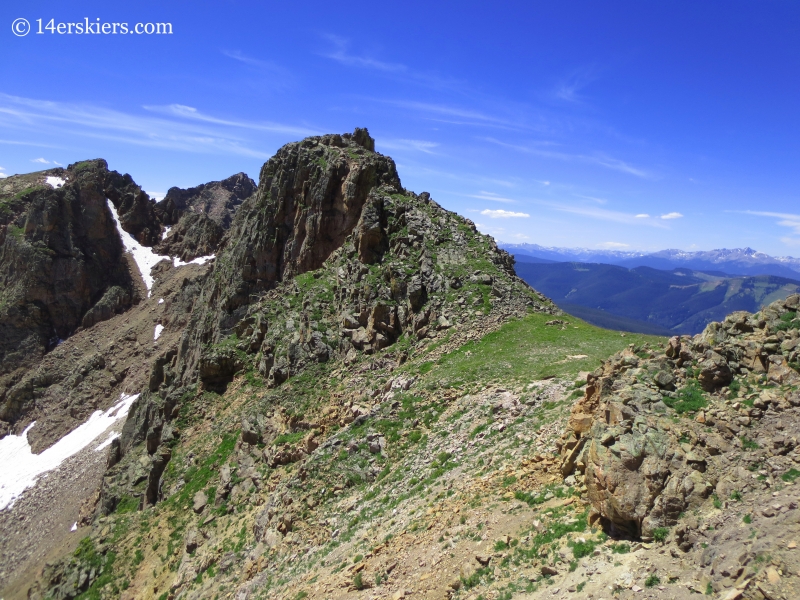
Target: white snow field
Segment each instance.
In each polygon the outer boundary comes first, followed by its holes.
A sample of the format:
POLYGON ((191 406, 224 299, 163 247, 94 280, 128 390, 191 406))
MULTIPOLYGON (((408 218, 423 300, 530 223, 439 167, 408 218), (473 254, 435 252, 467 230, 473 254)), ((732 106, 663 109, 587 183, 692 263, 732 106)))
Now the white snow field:
POLYGON ((53 176, 47 176, 46 179, 46 184, 47 184, 54 188, 59 188, 66 184, 66 180, 62 178, 53 176))
POLYGON ((176 257, 172 260, 175 267, 186 266, 186 265, 195 264, 202 265, 209 261, 214 259, 216 255, 210 255, 206 256, 198 257, 190 261, 185 262, 176 257))
POLYGON ((151 272, 152 268, 161 260, 171 260, 175 268, 192 264, 202 265, 216 257, 213 255, 199 257, 187 262, 185 262, 176 257, 158 255, 151 249, 140 244, 133 236, 122 229, 116 209, 111 201, 107 199, 107 203, 114 219, 116 226, 125 248, 133 257, 137 265, 145 283, 149 298, 154 281, 151 272))
MULTIPOLYGON (((124 419, 134 401, 138 398, 140 394, 130 395, 122 394, 118 402, 106 411, 95 411, 87 421, 63 437, 52 446, 39 454, 33 454, 26 435, 35 424, 31 423, 20 436, 10 435, 0 440, 0 510, 7 508, 27 489, 35 485, 40 476, 58 467, 63 461, 84 449, 119 420, 124 419)), ((111 444, 112 435, 104 443, 111 444)))
POLYGON ((155 326, 154 335, 154 340, 157 340, 160 336, 164 328, 162 324, 158 324, 155 326))
POLYGON ((158 255, 149 248, 142 245, 130 234, 125 231, 121 226, 117 212, 111 200, 107 200, 108 207, 111 211, 119 234, 126 250, 131 253, 138 267, 146 286, 149 295, 154 282, 151 271, 156 264, 162 260, 171 260, 171 257, 158 255))

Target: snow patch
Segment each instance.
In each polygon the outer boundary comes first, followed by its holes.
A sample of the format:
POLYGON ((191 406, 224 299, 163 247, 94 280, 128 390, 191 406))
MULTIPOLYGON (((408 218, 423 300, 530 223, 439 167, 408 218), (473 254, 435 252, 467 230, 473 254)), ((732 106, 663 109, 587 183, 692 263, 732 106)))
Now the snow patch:
POLYGON ((70 531, 77 531, 77 522, 75 522, 71 528, 70 531))
POLYGON ((163 331, 164 327, 160 323, 155 326, 154 336, 154 340, 157 340, 160 336, 163 331))
POLYGON ((194 264, 202 265, 211 260, 215 259, 215 255, 210 255, 206 256, 198 257, 190 261, 185 262, 176 257, 173 259, 173 263, 176 268, 182 266, 194 264))
POLYGON ((54 188, 59 188, 66 184, 66 180, 62 178, 53 176, 47 176, 45 182, 49 185, 54 188))
POLYGON ((166 238, 169 234, 172 228, 173 227, 165 227, 165 228, 162 234, 162 240, 166 238))
POLYGON ((95 451, 101 451, 110 446, 113 441, 121 435, 117 432, 112 432, 104 441, 95 448, 95 451))
MULTIPOLYGON (((216 257, 213 255, 199 257, 187 262, 185 262, 176 257, 157 255, 152 249, 142 245, 130 234, 124 231, 121 225, 118 214, 112 202, 107 199, 107 203, 125 248, 133 257, 141 274, 147 289, 149 298, 154 281, 150 271, 156 264, 162 260, 172 260, 174 267, 178 267, 193 264, 202 265, 216 257)), ((171 228, 166 228, 167 232, 171 228)))
POLYGON ((149 297, 154 280, 151 274, 151 270, 156 264, 162 260, 170 260, 170 256, 164 256, 158 255, 149 248, 142 245, 130 234, 125 231, 121 226, 117 211, 111 201, 106 200, 125 248, 133 257, 138 267, 147 288, 149 297))
POLYGON ((162 298, 161 297, 158 301, 158 304, 162 304, 164 303, 164 299, 162 298))
POLYGON ((95 411, 87 421, 63 437, 53 445, 40 454, 33 454, 26 435, 36 423, 31 423, 19 436, 8 435, 0 441, 0 511, 12 505, 16 499, 27 489, 35 485, 39 477, 58 467, 67 459, 87 447, 98 437, 119 420, 125 417, 134 401, 138 398, 140 394, 130 395, 122 394, 117 404, 105 411, 95 411))

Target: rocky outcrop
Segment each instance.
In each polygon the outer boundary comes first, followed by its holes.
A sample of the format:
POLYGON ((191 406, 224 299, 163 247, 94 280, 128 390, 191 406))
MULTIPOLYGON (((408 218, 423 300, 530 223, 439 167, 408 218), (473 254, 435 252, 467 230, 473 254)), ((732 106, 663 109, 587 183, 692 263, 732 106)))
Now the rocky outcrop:
POLYGON ((675 525, 682 514, 701 505, 716 489, 726 498, 731 492, 729 476, 733 468, 726 453, 748 445, 748 438, 760 435, 753 427, 770 411, 779 412, 800 405, 796 387, 800 382, 797 347, 800 336, 800 319, 796 318, 800 297, 795 295, 774 303, 755 314, 740 312, 729 315, 722 323, 712 323, 697 337, 673 337, 662 356, 639 352, 633 347, 605 362, 603 366, 588 376, 585 397, 575 405, 561 447, 563 475, 578 474, 596 516, 613 532, 651 540, 656 529, 675 525), (749 392, 743 403, 733 400, 746 388, 749 392))
POLYGON ((183 189, 175 187, 169 189, 165 197, 155 205, 155 211, 164 225, 171 226, 178 224, 186 214, 201 214, 218 224, 224 231, 229 228, 235 213, 242 202, 254 194, 256 190, 256 183, 244 173, 239 173, 224 180, 211 182, 187 189, 183 189))
POLYGON ((154 209, 165 226, 170 227, 166 236, 156 247, 156 251, 162 254, 177 256, 187 262, 197 257, 211 255, 217 252, 224 233, 230 226, 234 215, 240 205, 257 191, 255 182, 242 172, 221 181, 212 182, 188 189, 171 188, 163 200, 157 203, 154 209))

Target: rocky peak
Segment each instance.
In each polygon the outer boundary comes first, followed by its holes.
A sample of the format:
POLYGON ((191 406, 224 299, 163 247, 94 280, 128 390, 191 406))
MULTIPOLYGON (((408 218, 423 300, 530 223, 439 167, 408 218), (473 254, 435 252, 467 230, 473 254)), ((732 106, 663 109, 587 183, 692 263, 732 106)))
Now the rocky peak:
POLYGON ((201 256, 216 254, 225 231, 230 227, 233 217, 242 202, 254 194, 256 189, 255 182, 242 172, 223 180, 212 182, 188 189, 170 188, 164 199, 156 204, 155 211, 165 226, 164 238, 155 248, 161 254, 180 257, 182 261, 189 261, 201 256))
POLYGON ((251 294, 266 290, 288 277, 316 269, 337 249, 341 246, 359 222, 363 208, 370 194, 388 194, 401 192, 402 188, 394 163, 390 158, 374 152, 374 142, 365 129, 357 129, 354 134, 318 136, 284 146, 262 167, 257 193, 242 205, 233 222, 220 265, 221 287, 219 292, 225 296, 223 306, 230 311, 247 303, 251 294))
POLYGON ((221 181, 214 181, 187 189, 173 187, 169 189, 164 199, 157 203, 155 209, 159 214, 164 225, 172 226, 177 224, 186 212, 206 215, 223 229, 227 229, 230 225, 234 214, 243 201, 251 196, 256 190, 256 183, 242 172, 221 181))

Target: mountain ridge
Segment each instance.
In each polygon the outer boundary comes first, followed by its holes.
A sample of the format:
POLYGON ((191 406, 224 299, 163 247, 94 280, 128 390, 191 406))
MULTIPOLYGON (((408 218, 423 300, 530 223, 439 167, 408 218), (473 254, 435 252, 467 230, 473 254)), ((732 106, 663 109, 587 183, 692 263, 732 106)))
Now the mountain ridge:
MULTIPOLYGON (((0 515, 0 594, 11 600, 123 600, 414 597, 543 599, 557 590, 600 597, 610 592, 626 600, 655 585, 679 600, 703 593, 795 594, 800 563, 783 537, 800 533, 792 503, 798 455, 800 294, 774 302, 755 314, 736 312, 694 336, 658 337, 600 329, 568 315, 517 275, 513 257, 469 220, 402 186, 392 158, 378 154, 366 129, 315 137, 285 145, 263 166, 257 186, 243 174, 170 194, 170 205, 151 202, 126 175, 127 191, 106 185, 96 199, 106 241, 119 250, 139 291, 138 301, 88 320, 40 358, 32 356, 2 393, 29 403, 0 436, 1 467, 31 459, 32 446, 57 450, 98 419, 115 421, 101 436, 87 439, 39 482, 29 481, 0 515), (744 515, 758 525, 756 537, 740 524, 744 515)), ((29 215, 42 202, 55 204, 84 189, 70 178, 13 207, 13 220, 1 224, 9 248, 35 249, 44 231, 29 215)), ((716 289, 724 277, 689 271, 661 276, 716 289)), ((98 161, 91 177, 113 180, 98 161)), ((53 232, 72 223, 63 218, 51 222, 53 232)))
POLYGON ((687 251, 670 249, 652 252, 579 248, 547 247, 536 244, 514 244, 501 242, 499 245, 513 254, 532 256, 557 262, 569 262, 573 261, 603 263, 625 266, 630 268, 644 266, 666 270, 683 267, 699 270, 721 270, 732 276, 741 275, 773 275, 792 278, 800 276, 800 259, 789 256, 773 257, 748 247, 733 249, 719 249, 707 251, 687 251))

